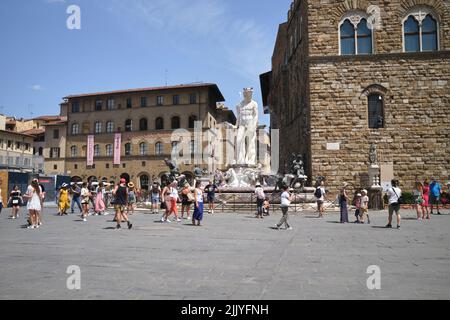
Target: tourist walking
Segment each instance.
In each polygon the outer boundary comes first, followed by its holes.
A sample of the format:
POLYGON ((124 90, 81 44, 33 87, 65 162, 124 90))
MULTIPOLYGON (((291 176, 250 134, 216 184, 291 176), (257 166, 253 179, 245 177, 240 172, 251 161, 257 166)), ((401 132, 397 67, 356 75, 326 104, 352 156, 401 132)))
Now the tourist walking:
POLYGON ((398 187, 399 183, 396 179, 391 181, 392 186, 387 192, 389 207, 389 214, 388 223, 386 227, 387 228, 392 228, 392 224, 393 214, 395 213, 397 217, 397 229, 400 229, 401 225, 401 219, 400 210, 401 206, 400 201, 402 194, 402 190, 398 187))
POLYGON ((193 225, 200 226, 202 222, 203 218, 204 204, 203 196, 203 192, 201 189, 201 182, 197 181, 195 185, 194 195, 195 201, 195 206, 193 214, 192 221, 193 225))
POLYGON ((256 218, 263 219, 264 209, 263 209, 265 198, 266 200, 266 194, 265 196, 264 190, 261 185, 261 184, 258 183, 256 186, 255 191, 256 200, 257 210, 256 218))
POLYGON ((323 218, 324 216, 324 206, 326 191, 324 185, 324 181, 322 180, 317 184, 316 188, 315 195, 317 202, 317 206, 319 214, 319 218, 323 218))
POLYGON ((426 179, 423 184, 423 202, 422 207, 423 207, 426 214, 426 219, 428 220, 430 219, 429 204, 429 194, 430 190, 429 185, 429 181, 426 179))
POLYGON ((344 183, 343 187, 340 191, 339 197, 340 213, 340 223, 349 223, 348 214, 348 202, 349 196, 348 198, 347 190, 348 184, 344 183))
POLYGON ((191 219, 190 210, 191 205, 194 200, 195 202, 195 198, 192 194, 190 188, 190 184, 186 183, 183 188, 181 192, 181 199, 182 203, 181 214, 181 219, 185 218, 184 217, 184 213, 186 210, 186 219, 189 220, 191 219))
POLYGON ((81 217, 84 222, 87 222, 87 218, 89 214, 89 204, 91 196, 91 192, 89 190, 87 186, 87 182, 83 183, 81 190, 81 195, 82 213, 81 217))
POLYGON ((95 205, 95 212, 99 215, 106 215, 106 205, 105 201, 106 195, 106 191, 103 182, 100 182, 96 190, 95 205))
POLYGON ((171 210, 171 199, 170 194, 171 196, 170 189, 171 191, 170 185, 166 185, 161 193, 162 197, 162 201, 161 206, 163 210, 164 208, 164 212, 161 219, 161 222, 165 222, 170 223, 169 215, 171 210))
POLYGON ((413 206, 416 211, 417 215, 417 220, 420 221, 424 219, 425 219, 425 212, 423 204, 424 200, 423 199, 423 186, 421 182, 417 181, 415 184, 412 194, 414 199, 414 204, 413 206))
POLYGON ((59 192, 59 200, 58 204, 59 210, 59 216, 67 215, 67 211, 70 207, 70 200, 69 195, 68 184, 64 183, 63 184, 59 192))
POLYGON ((12 207, 12 210, 11 219, 18 219, 19 217, 19 213, 20 207, 23 202, 23 200, 21 192, 18 186, 16 185, 15 185, 12 192, 11 191, 8 203, 10 203, 12 207))
POLYGON ((369 207, 369 202, 368 191, 364 189, 365 190, 362 190, 361 204, 360 211, 360 221, 363 225, 365 222, 366 216, 367 218, 367 223, 370 224, 369 207))
POLYGON ((41 202, 41 189, 37 180, 33 180, 30 186, 28 186, 26 194, 24 196, 25 199, 27 199, 27 209, 29 212, 29 224, 28 229, 35 229, 39 228, 40 224, 39 217, 39 213, 42 209, 41 202))
POLYGON ((356 219, 355 223, 361 223, 360 217, 361 213, 362 198, 362 194, 360 193, 359 192, 356 196, 355 203, 355 216, 357 220, 356 219))
POLYGON ((159 207, 161 199, 161 189, 158 183, 156 182, 154 182, 152 188, 151 194, 152 212, 154 214, 158 214, 159 212, 159 207))
POLYGON ((433 216, 434 212, 434 206, 436 206, 437 212, 438 215, 442 215, 441 214, 439 207, 440 202, 441 198, 441 193, 442 189, 441 186, 438 181, 434 178, 430 179, 432 181, 430 185, 430 192, 429 201, 431 208, 431 213, 433 216))
POLYGON ((170 209, 168 215, 165 219, 169 220, 169 218, 173 213, 175 216, 175 221, 180 222, 181 222, 181 219, 179 219, 178 212, 178 207, 179 195, 177 187, 178 187, 178 184, 175 180, 170 186, 169 191, 170 189, 169 195, 170 193, 170 209))
POLYGON ((208 213, 210 214, 214 214, 215 204, 215 196, 216 192, 219 192, 220 194, 220 191, 217 185, 210 180, 208 185, 205 187, 205 191, 207 195, 207 201, 209 205, 209 209, 208 213))
POLYGON ((135 186, 133 182, 129 182, 131 183, 128 183, 128 197, 127 214, 132 215, 133 215, 135 210, 137 201, 137 197, 135 189, 135 186))
POLYGON ((81 213, 83 212, 80 199, 81 195, 81 189, 77 183, 73 183, 72 187, 71 188, 72 199, 71 208, 71 213, 74 214, 74 206, 76 203, 81 213))
POLYGON ((294 229, 289 225, 288 219, 288 215, 289 207, 291 203, 293 198, 291 194, 289 192, 289 188, 286 184, 284 187, 283 185, 283 191, 281 195, 281 203, 280 207, 283 215, 280 221, 276 226, 275 224, 275 229, 279 230, 284 223, 286 230, 290 230, 294 229))
POLYGON ((133 225, 129 220, 128 216, 126 212, 126 208, 128 204, 128 191, 126 183, 126 180, 122 178, 119 185, 117 185, 113 191, 113 194, 115 198, 114 205, 116 216, 115 220, 117 224, 116 226, 116 230, 120 230, 122 221, 124 221, 127 223, 128 229, 131 229, 133 225))

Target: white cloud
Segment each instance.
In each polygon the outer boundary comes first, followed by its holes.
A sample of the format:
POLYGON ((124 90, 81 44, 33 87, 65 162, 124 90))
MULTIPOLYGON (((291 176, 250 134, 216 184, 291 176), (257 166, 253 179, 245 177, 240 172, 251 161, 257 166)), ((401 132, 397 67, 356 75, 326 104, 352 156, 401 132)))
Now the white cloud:
MULTIPOLYGON (((220 55, 215 57, 217 63, 224 64, 242 77, 256 81, 259 74, 270 68, 270 58, 273 48, 273 44, 268 34, 267 27, 257 24, 250 15, 246 18, 233 18, 225 0, 193 0, 189 1, 181 0, 134 0, 130 1, 112 0, 109 4, 109 10, 127 20, 138 21, 142 25, 164 32, 168 32, 174 37, 173 41, 184 42, 187 38, 190 43, 197 41, 214 41, 217 45, 212 50, 220 55)), ((185 47, 184 51, 192 51, 192 49, 185 47)))
POLYGON ((30 86, 30 89, 34 91, 41 91, 45 89, 41 86, 42 85, 37 84, 30 86))

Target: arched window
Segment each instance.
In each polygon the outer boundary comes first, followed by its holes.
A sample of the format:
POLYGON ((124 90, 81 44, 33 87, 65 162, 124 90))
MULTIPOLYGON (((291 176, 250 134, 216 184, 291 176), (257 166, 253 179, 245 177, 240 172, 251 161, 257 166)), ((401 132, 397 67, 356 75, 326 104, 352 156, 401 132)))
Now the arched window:
POLYGON ((355 40, 355 30, 354 26, 350 21, 349 19, 346 19, 340 28, 341 51, 341 55, 353 55, 356 53, 355 40))
POLYGON ((344 18, 340 25, 339 31, 340 43, 340 55, 373 54, 373 28, 369 28, 368 22, 366 17, 361 13, 353 13, 350 17, 344 18))
POLYGON ((132 152, 132 147, 131 143, 126 143, 125 146, 125 154, 126 156, 130 156, 132 152))
POLYGON ((197 121, 197 117, 195 115, 191 115, 189 118, 189 129, 191 129, 195 128, 195 122, 197 121))
POLYGON ((372 93, 368 95, 368 116, 369 128, 374 129, 384 128, 385 123, 384 116, 384 99, 382 95, 377 93, 372 93))
POLYGON ((125 122, 125 132, 131 132, 132 130, 132 121, 131 119, 127 119, 125 122))
POLYGON ((155 154, 158 155, 162 155, 163 153, 163 144, 161 142, 157 142, 155 145, 155 154))
POLYGON ((140 176, 140 188, 143 190, 149 190, 149 176, 144 174, 140 176))
POLYGON ((172 144, 172 154, 178 154, 180 150, 179 151, 180 147, 179 149, 180 145, 180 142, 178 141, 173 141, 172 144))
POLYGON ((140 131, 144 131, 148 130, 148 122, 146 118, 142 118, 141 120, 140 118, 140 123, 139 128, 140 126, 140 131))
POLYGON ((94 157, 99 157, 101 154, 100 147, 99 145, 95 145, 94 148, 94 157))
POLYGON ((189 151, 190 149, 190 154, 192 157, 195 153, 195 140, 191 140, 190 143, 189 148, 190 146, 189 151))
POLYGON ((422 25, 422 51, 437 51, 438 47, 437 20, 434 19, 431 15, 427 15, 425 19, 423 20, 422 25))
POLYGON ((113 146, 111 144, 107 144, 109 145, 106 145, 106 156, 112 156, 113 154, 113 146))
POLYGON ((96 134, 98 134, 102 132, 102 122, 95 122, 94 129, 96 134))
POLYGON ((139 144, 139 151, 140 155, 147 155, 148 153, 148 148, 147 143, 143 142, 139 144))
POLYGON ((180 118, 176 116, 177 117, 173 117, 171 121, 171 128, 174 129, 179 129, 180 127, 180 118))
POLYGON ((439 50, 438 21, 434 12, 428 8, 418 7, 410 12, 405 18, 403 24, 403 30, 404 52, 412 52, 435 51, 439 50))
POLYGON ((358 25, 357 28, 357 50, 358 54, 371 54, 372 52, 372 30, 368 28, 366 19, 362 19, 358 25))
POLYGON ((71 157, 74 158, 78 156, 78 148, 76 146, 72 146, 71 149, 71 157))
POLYGON ((43 154, 43 147, 39 147, 38 152, 39 156, 42 156, 43 154))
POLYGON ((418 21, 411 15, 407 19, 404 24, 404 34, 405 48, 405 52, 416 52, 420 51, 420 30, 418 21))
POLYGON ((72 126, 71 131, 72 135, 78 135, 80 132, 80 128, 79 124, 76 123, 72 124, 72 126))
POLYGON ((155 129, 158 130, 164 130, 164 119, 161 117, 160 117, 155 120, 155 129))
POLYGON ((106 128, 107 133, 113 133, 114 131, 114 122, 110 121, 108 123, 107 121, 106 128))

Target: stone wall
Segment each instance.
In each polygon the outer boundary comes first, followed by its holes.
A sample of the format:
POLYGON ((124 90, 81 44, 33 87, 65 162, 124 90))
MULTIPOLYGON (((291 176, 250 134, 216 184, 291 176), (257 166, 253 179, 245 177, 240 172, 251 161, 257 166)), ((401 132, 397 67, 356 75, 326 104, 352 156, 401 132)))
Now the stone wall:
POLYGON ((308 25, 310 41, 310 56, 328 56, 339 55, 339 24, 343 15, 352 10, 366 12, 370 5, 375 5, 380 8, 381 28, 374 31, 374 53, 396 53, 403 52, 402 22, 409 10, 417 6, 423 6, 432 8, 439 17, 440 37, 440 50, 450 50, 450 7, 450 2, 443 0, 335 0, 322 0, 320 1, 308 1, 308 25))
POLYGON ((402 187, 411 190, 416 178, 423 179, 435 176, 442 181, 450 178, 450 52, 432 55, 436 58, 426 57, 420 54, 402 58, 386 56, 382 58, 373 57, 369 59, 344 58, 328 61, 313 60, 310 67, 310 92, 312 136, 312 167, 314 175, 321 174, 329 177, 328 184, 335 193, 344 180, 357 186, 361 185, 361 177, 367 170, 369 163, 369 148, 372 143, 378 143, 380 163, 394 163, 394 174, 401 182, 402 187), (384 94, 385 112, 385 129, 368 129, 368 105, 367 96, 362 93, 365 89, 374 84, 382 85, 388 91, 384 94), (342 148, 338 151, 327 151, 326 144, 340 142, 342 148))

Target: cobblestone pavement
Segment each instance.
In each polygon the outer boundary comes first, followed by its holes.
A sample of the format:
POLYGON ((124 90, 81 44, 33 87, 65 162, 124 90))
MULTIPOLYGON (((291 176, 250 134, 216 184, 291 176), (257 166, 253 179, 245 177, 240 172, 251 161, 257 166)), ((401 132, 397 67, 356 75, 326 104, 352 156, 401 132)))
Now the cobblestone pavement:
POLYGON ((280 218, 279 214, 258 221, 250 213, 205 215, 204 227, 193 227, 186 222, 166 224, 160 223, 157 215, 138 213, 133 216, 134 229, 115 231, 112 216, 90 217, 87 223, 80 222, 79 216, 56 217, 50 207, 44 214, 44 225, 38 230, 21 229, 26 219, 8 220, 9 210, 4 210, 0 217, 0 299, 246 299, 436 299, 450 299, 450 215, 432 216, 431 221, 416 222, 413 211, 404 212, 404 221, 401 230, 383 228, 386 223, 386 212, 371 212, 372 225, 338 224, 338 214, 329 214, 323 219, 317 219, 313 213, 296 214, 290 218, 294 231, 270 229, 280 218), (81 268, 81 290, 67 290, 67 267, 75 264, 81 268), (369 290, 366 283, 369 276, 366 268, 375 264, 381 268, 381 290, 369 290))

